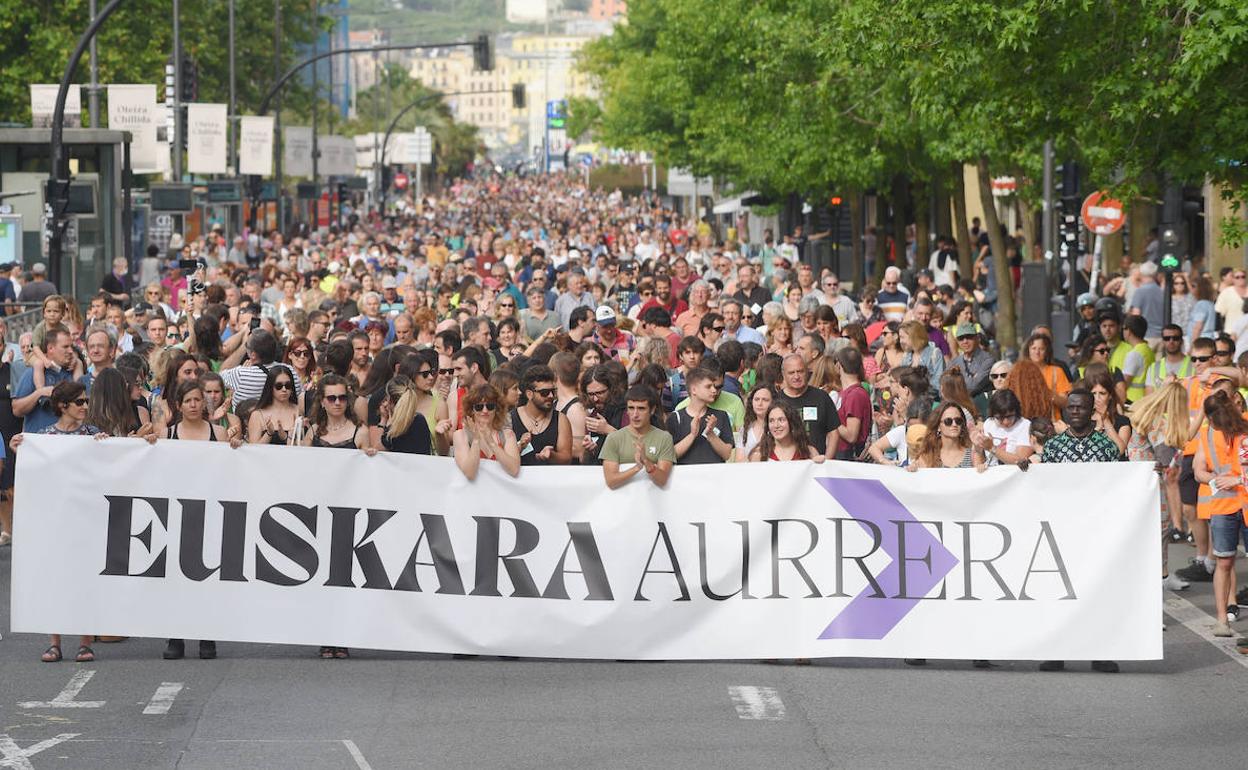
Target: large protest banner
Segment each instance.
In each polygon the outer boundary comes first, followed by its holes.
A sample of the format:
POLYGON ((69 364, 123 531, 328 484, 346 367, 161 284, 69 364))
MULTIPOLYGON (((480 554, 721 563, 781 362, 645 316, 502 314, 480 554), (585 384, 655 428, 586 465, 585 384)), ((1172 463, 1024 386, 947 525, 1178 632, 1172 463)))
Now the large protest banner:
POLYGON ((513 480, 490 463, 469 483, 448 459, 324 449, 226 445, 203 442, 28 436, 18 457, 11 625, 16 631, 109 634, 526 656, 625 659, 785 658, 846 656, 1017 659, 1157 659, 1162 655, 1158 486, 1151 464, 1065 465, 908 473, 893 468, 850 463, 776 463, 677 467, 664 490, 640 476, 619 490, 608 491, 597 468, 526 468, 513 480))

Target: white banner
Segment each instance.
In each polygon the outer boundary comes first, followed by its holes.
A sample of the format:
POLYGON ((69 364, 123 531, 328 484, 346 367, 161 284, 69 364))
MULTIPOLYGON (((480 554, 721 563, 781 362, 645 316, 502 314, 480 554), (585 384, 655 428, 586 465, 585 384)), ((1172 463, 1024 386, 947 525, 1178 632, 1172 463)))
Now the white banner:
POLYGON ((311 177, 313 172, 312 153, 312 127, 289 126, 283 128, 283 163, 285 175, 295 177, 311 177))
POLYGON ((110 129, 131 132, 132 140, 130 149, 132 170, 134 174, 159 173, 161 166, 159 154, 160 146, 157 141, 157 128, 165 121, 164 111, 159 109, 156 101, 157 93, 155 84, 109 84, 107 88, 108 112, 108 125, 110 129))
MULTIPOLYGON (((60 84, 30 84, 32 127, 50 127, 55 108, 55 103, 60 84)), ((81 123, 81 85, 72 83, 67 92, 64 114, 64 126, 79 127, 81 123)))
POLYGON ((269 176, 273 171, 274 118, 270 116, 242 116, 240 123, 239 154, 239 174, 269 176))
POLYGON ((187 169, 189 173, 218 174, 228 174, 227 148, 228 114, 228 105, 222 104, 191 103, 187 105, 188 115, 187 169))
POLYGON ((1059 465, 972 471, 932 470, 910 474, 893 468, 851 463, 772 463, 676 467, 666 489, 657 489, 642 475, 612 492, 594 467, 525 468, 516 480, 486 462, 475 482, 466 481, 449 459, 324 449, 226 445, 203 442, 28 436, 18 455, 12 612, 14 631, 107 634, 545 657, 624 659, 724 659, 846 656, 1011 659, 1160 659, 1162 652, 1158 485, 1151 464, 1059 465))
POLYGON ((356 173, 355 145, 350 137, 331 135, 318 138, 322 157, 322 174, 336 176, 350 176, 356 173))

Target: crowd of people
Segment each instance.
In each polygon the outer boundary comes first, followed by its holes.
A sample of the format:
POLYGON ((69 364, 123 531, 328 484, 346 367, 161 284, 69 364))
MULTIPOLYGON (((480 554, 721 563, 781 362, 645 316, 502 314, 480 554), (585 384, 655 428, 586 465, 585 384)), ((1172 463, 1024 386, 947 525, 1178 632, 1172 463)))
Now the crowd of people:
MULTIPOLYGON (((1187 541, 1197 552, 1188 567, 1158 576, 1173 591, 1211 582, 1218 608, 1216 635, 1227 636, 1248 596, 1235 585, 1234 562, 1240 540, 1248 541, 1241 476, 1248 428, 1242 386, 1248 382, 1248 283, 1242 268, 1221 275, 1219 292, 1198 269, 1176 276, 1173 323, 1163 324, 1163 295, 1155 261, 1125 262, 1123 273, 1079 298, 1074 340, 1055 340, 1047 327, 1032 328, 1014 361, 991 330, 992 271, 961 278, 943 236, 926 269, 886 268, 881 284, 847 287, 833 271, 814 269, 800 230, 776 243, 770 232, 753 244, 735 227, 718 233, 708 222, 682 217, 655 197, 591 190, 572 177, 483 175, 449 184, 395 216, 372 215, 339 229, 227 239, 219 227, 130 265, 121 259, 86 307, 53 292, 42 298, 42 322, 3 354, 0 430, 16 456, 25 433, 323 447, 443 456, 471 481, 489 463, 518 478, 532 465, 599 465, 608 488, 638 483, 663 487, 684 464, 839 460, 871 462, 910 470, 1067 462, 1152 461, 1161 477, 1162 547, 1187 541)), ((0 543, 10 543, 14 462, 4 466, 0 543)), ((76 660, 94 660, 93 638, 82 637, 76 660)), ((61 639, 54 637, 42 660, 61 660, 61 639)), ((165 657, 183 657, 183 640, 169 640, 165 657)), ((322 647, 322 658, 347 658, 346 648, 322 647)), ((203 642, 200 657, 215 657, 215 644, 203 642)), ((1100 660, 1096 670, 1117 671, 1116 663, 1100 660)))

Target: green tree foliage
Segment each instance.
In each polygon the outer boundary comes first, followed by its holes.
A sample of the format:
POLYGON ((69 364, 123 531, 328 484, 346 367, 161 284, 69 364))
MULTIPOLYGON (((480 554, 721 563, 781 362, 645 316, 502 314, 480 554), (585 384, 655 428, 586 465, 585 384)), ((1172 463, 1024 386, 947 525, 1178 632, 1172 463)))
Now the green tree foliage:
MULTIPOLYGON (((30 124, 29 83, 59 83, 73 48, 90 21, 87 0, 0 0, 0 62, 5 62, 0 83, 0 121, 30 124)), ((156 83, 163 99, 164 66, 172 54, 172 20, 169 0, 127 0, 105 23, 98 34, 99 83, 156 83)), ((236 90, 240 114, 255 111, 268 87, 276 80, 274 58, 274 2, 270 0, 241 0, 236 3, 236 90)), ((225 103, 228 99, 227 9, 222 0, 182 0, 180 31, 184 50, 196 60, 199 72, 199 101, 225 103)), ((282 0, 282 70, 294 64, 315 38, 316 22, 309 0, 282 0)), ((285 106, 296 111, 307 110, 311 98, 309 90, 297 81, 284 89, 285 106)), ((75 82, 89 83, 88 59, 84 54, 75 82)), ((83 92, 84 123, 87 97, 83 92)))

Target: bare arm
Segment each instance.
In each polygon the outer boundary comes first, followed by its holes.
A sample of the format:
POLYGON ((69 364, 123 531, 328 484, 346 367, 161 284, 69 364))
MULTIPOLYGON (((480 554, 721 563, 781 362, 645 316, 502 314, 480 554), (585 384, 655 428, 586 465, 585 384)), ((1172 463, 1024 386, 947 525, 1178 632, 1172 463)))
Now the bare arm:
POLYGON ((625 471, 620 471, 620 464, 616 461, 604 460, 602 465, 605 480, 609 489, 617 489, 622 486, 641 471, 642 467, 640 464, 635 464, 625 471))
POLYGON ((474 480, 478 470, 480 461, 480 450, 467 428, 456 430, 453 437, 454 453, 454 458, 457 465, 469 481, 474 480))

